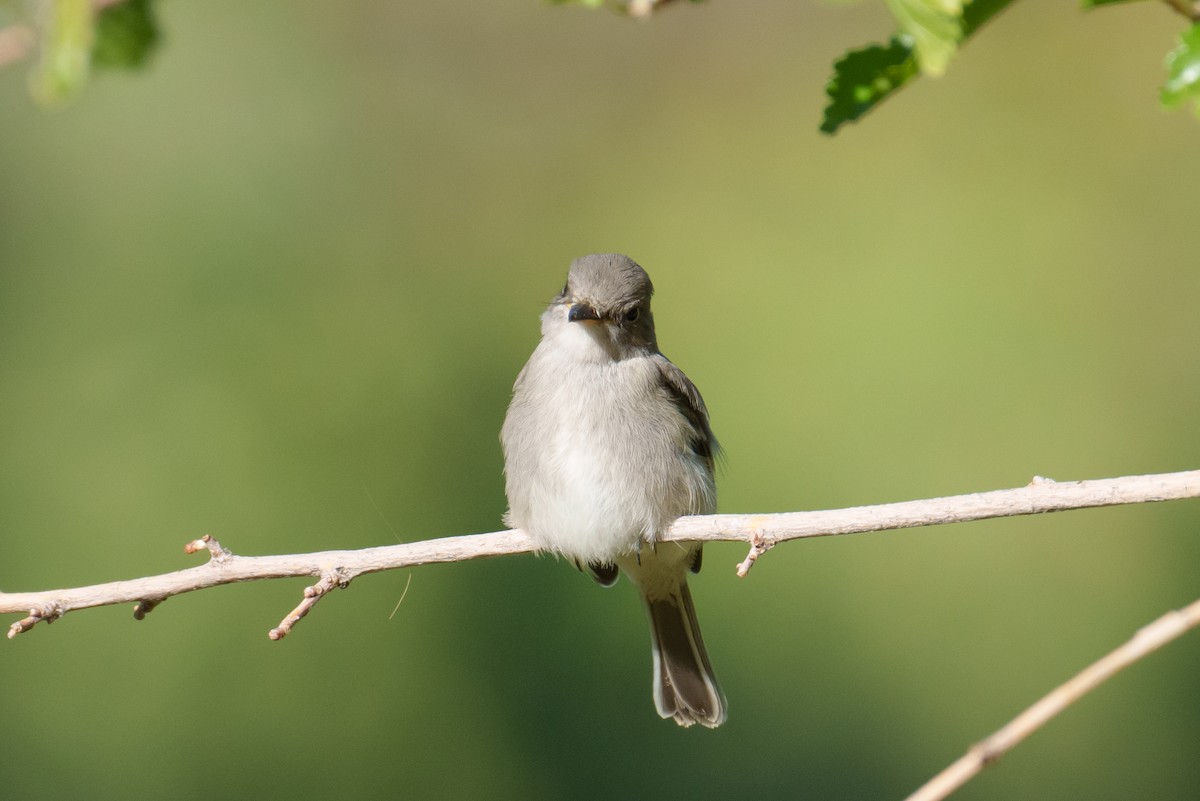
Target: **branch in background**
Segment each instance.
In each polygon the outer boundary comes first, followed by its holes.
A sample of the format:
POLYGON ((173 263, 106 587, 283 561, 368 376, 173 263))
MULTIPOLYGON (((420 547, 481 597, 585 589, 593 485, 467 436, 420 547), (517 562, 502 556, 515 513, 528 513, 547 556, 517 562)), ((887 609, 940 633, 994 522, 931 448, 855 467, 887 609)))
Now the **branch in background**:
POLYGON ((1126 667, 1200 625, 1200 599, 1183 609, 1169 612, 1137 632, 1132 639, 1108 654, 1044 697, 1005 726, 974 746, 961 758, 949 766, 910 796, 906 801, 941 801, 1002 756, 1068 706, 1126 667))
POLYGON ((1194 22, 1200 21, 1200 2, 1189 2, 1189 0, 1164 0, 1167 5, 1186 18, 1194 22))
MULTIPOLYGON (((392 569, 532 552, 535 546, 522 531, 514 530, 484 534, 459 536, 357 550, 328 551, 305 554, 248 557, 234 555, 208 536, 187 544, 187 553, 208 549, 211 559, 204 565, 161 575, 78 588, 21 593, 0 593, 0 613, 29 613, 10 628, 10 639, 41 622, 50 622, 73 610, 132 602, 138 619, 172 596, 220 585, 253 580, 290 577, 316 577, 318 582, 306 590, 304 600, 272 633, 273 640, 285 636, 322 596, 335 587, 344 587, 360 575, 392 569)), ((1074 509, 1200 497, 1200 470, 1196 471, 1061 483, 1038 477, 1025 487, 950 497, 823 511, 774 514, 690 516, 678 519, 661 539, 665 541, 739 541, 751 543, 750 555, 737 567, 743 577, 758 558, 781 541, 896 529, 1074 509)))

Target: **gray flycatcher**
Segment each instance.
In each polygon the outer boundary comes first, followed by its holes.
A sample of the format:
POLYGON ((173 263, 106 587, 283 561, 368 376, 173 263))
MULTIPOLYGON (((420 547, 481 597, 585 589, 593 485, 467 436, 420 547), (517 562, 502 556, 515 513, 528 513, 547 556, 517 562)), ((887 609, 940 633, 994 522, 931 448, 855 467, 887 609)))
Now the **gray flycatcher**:
POLYGON ((542 339, 517 378, 501 434, 509 509, 504 522, 527 532, 540 549, 564 555, 606 587, 613 584, 622 570, 639 589, 650 621, 653 650, 653 694, 658 713, 685 727, 697 723, 714 728, 726 720, 726 704, 704 647, 686 577, 701 568, 701 545, 657 540, 678 516, 715 512, 714 459, 718 451, 701 395, 686 375, 659 351, 650 306, 653 287, 644 269, 623 254, 606 254, 580 257, 571 264, 566 284, 541 316, 542 339))

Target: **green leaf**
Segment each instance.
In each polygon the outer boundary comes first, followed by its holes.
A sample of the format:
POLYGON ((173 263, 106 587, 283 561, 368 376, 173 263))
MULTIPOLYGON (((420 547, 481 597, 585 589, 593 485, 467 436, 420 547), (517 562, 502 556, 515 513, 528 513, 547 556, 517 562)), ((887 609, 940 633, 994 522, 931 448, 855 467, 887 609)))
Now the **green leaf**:
POLYGON ((1196 113, 1200 116, 1200 23, 1196 23, 1181 35, 1181 44, 1166 57, 1168 77, 1160 92, 1161 103, 1167 107, 1176 107, 1190 98, 1196 102, 1196 113))
MULTIPOLYGON (((850 51, 834 64, 834 74, 827 85, 826 92, 830 99, 825 111, 820 131, 832 135, 841 125, 858 119, 921 72, 914 41, 906 32, 893 36, 887 45, 872 45, 858 50, 850 51)), ((1015 0, 974 0, 962 6, 961 35, 964 40, 1015 0)))
POLYGON ((45 105, 59 104, 75 96, 87 82, 93 36, 93 16, 90 0, 54 0, 45 11, 45 16, 40 27, 41 53, 39 61, 30 75, 30 92, 37 101, 45 105))
MULTIPOLYGON (((964 40, 970 37, 984 24, 1001 11, 1010 5, 1015 0, 973 0, 964 5, 962 17, 963 25, 963 36, 964 40)), ((1104 2, 1115 2, 1124 0, 1100 0, 1104 2)))
POLYGON ((99 67, 132 69, 142 67, 159 40, 159 31, 153 14, 151 0, 127 0, 105 8, 100 12, 96 21, 95 42, 92 54, 92 64, 99 67))
POLYGON ((920 72, 910 39, 903 35, 892 36, 887 46, 875 45, 848 52, 834 64, 834 74, 825 89, 829 99, 820 128, 823 133, 832 134, 844 123, 856 120, 920 72))
POLYGON ((962 0, 887 0, 887 4, 900 25, 901 31, 911 37, 917 61, 923 74, 942 75, 963 37, 962 0))

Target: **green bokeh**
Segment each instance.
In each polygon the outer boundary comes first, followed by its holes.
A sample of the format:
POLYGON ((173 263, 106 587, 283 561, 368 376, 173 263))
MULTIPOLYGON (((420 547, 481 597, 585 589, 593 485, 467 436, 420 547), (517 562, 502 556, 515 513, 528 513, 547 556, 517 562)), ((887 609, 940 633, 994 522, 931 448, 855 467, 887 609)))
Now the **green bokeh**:
MULTIPOLYGON (((1194 120, 1157 109, 1162 51, 1179 22, 1138 5, 1083 14, 1071 5, 1017 4, 960 52, 945 79, 924 80, 833 140, 816 133, 829 64, 848 47, 892 30, 881 4, 842 9, 789 1, 675 6, 649 22, 520 0, 447 4, 305 3, 168 3, 159 7, 165 42, 145 73, 99 74, 73 106, 50 114, 30 104, 20 68, 0 73, 5 132, 0 162, 0 588, 23 591, 138 576, 193 564, 182 543, 205 532, 245 555, 346 548, 499 528, 504 503, 497 436, 512 380, 537 339, 536 316, 578 254, 621 249, 651 271, 662 346, 702 388, 729 459, 720 483, 723 511, 816 509, 1023 485, 1036 473, 1065 480, 1198 467, 1200 234, 1191 200, 1200 177, 1194 120)), ((628 585, 604 592, 553 558, 515 558, 429 568, 405 572, 367 577, 325 600, 283 643, 265 635, 296 602, 304 581, 264 582, 173 598, 139 624, 126 608, 80 612, 0 647, 6 689, 0 702, 5 799, 420 798, 900 798, 1014 713, 1159 614, 1200 595, 1196 504, 1183 502, 818 541, 776 548, 741 582, 732 574, 744 548, 712 545, 694 589, 710 649, 730 701, 730 722, 719 731, 681 731, 652 714, 647 631, 628 585)), ((1150 658, 1057 720, 959 794, 958 799, 1193 799, 1200 782, 1196 636, 1150 658)))

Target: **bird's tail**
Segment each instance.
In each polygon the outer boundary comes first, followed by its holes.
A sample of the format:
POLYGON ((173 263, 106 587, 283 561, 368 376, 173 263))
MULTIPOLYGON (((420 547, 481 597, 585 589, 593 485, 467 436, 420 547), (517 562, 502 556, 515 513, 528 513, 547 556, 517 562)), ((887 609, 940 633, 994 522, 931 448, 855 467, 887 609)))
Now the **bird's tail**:
POLYGON ((643 588, 642 595, 651 625, 653 654, 653 691, 656 707, 661 717, 674 719, 679 725, 687 727, 697 723, 710 728, 720 726, 726 719, 727 701, 719 686, 705 648, 685 576, 679 576, 678 583, 672 582, 652 595, 643 588))

